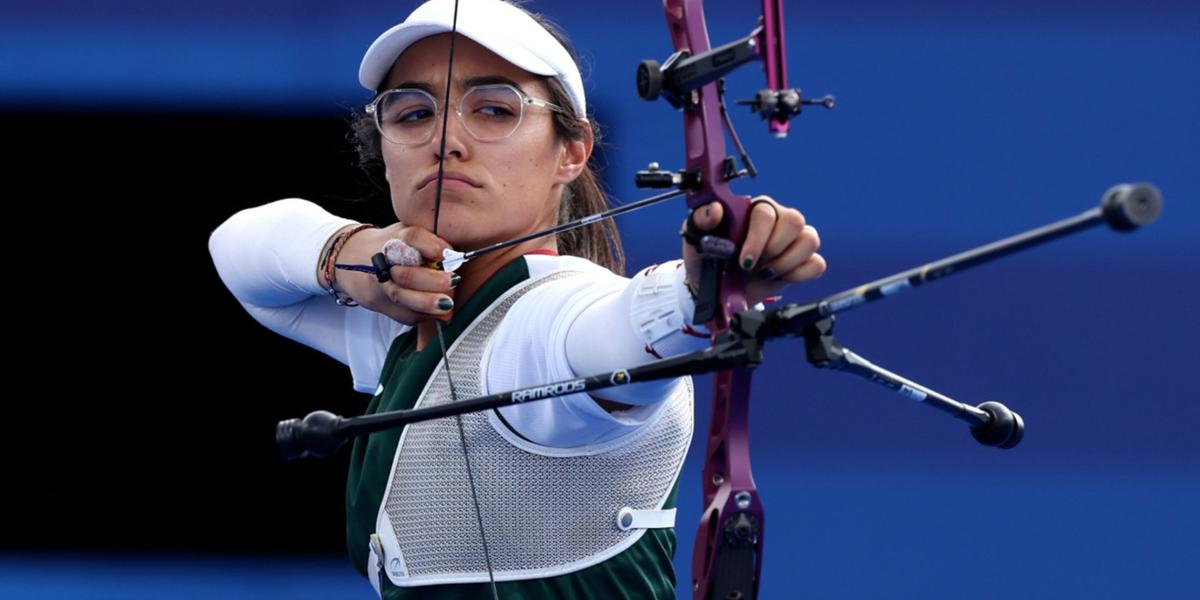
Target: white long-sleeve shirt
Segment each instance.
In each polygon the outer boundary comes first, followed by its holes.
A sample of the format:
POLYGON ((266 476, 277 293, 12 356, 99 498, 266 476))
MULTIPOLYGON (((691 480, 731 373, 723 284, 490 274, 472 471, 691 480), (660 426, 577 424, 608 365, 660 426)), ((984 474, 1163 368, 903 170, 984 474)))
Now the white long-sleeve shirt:
MULTIPOLYGON (((532 279, 559 270, 582 271, 582 276, 565 278, 536 288, 515 303, 489 343, 485 382, 487 394, 640 365, 655 359, 650 350, 663 356, 707 346, 707 340, 680 332, 695 308, 683 282, 683 268, 678 261, 649 268, 628 280, 580 257, 529 255, 524 257, 532 279)), ((316 279, 318 256, 331 236, 354 221, 338 217, 306 200, 291 198, 238 212, 217 228, 210 237, 209 248, 221 280, 251 316, 271 330, 316 349, 349 366, 355 391, 376 394, 381 369, 392 341, 411 328, 366 308, 337 306, 316 279)), ((634 430, 652 417, 679 379, 612 388, 595 393, 599 397, 635 406, 628 411, 608 412, 586 395, 579 394, 501 409, 509 425, 525 438, 544 446, 570 448, 606 442, 634 430)))

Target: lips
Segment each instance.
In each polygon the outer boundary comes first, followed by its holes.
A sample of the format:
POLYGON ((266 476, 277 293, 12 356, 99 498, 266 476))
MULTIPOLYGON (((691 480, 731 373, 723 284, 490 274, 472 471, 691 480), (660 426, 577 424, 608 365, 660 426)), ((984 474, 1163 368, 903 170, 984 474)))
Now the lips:
MULTIPOLYGON (((444 184, 453 181, 463 183, 472 187, 482 187, 477 182, 464 174, 460 173, 447 171, 443 174, 444 184)), ((431 184, 436 182, 438 177, 436 172, 422 179, 417 189, 422 189, 431 184)))

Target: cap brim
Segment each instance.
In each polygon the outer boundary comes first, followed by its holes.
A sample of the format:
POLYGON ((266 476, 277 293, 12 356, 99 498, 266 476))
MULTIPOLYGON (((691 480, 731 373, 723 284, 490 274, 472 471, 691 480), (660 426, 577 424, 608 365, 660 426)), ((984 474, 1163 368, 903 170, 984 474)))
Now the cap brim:
MULTIPOLYGON (((451 28, 442 22, 428 21, 408 21, 392 28, 377 38, 364 55, 359 72, 359 81, 366 89, 378 91, 396 61, 412 44, 431 36, 450 32, 451 28)), ((460 23, 456 33, 474 41, 517 67, 534 74, 545 76, 555 75, 556 71, 544 60, 523 48, 510 45, 505 49, 502 45, 504 37, 495 33, 493 28, 485 28, 481 31, 473 31, 470 23, 460 23)))

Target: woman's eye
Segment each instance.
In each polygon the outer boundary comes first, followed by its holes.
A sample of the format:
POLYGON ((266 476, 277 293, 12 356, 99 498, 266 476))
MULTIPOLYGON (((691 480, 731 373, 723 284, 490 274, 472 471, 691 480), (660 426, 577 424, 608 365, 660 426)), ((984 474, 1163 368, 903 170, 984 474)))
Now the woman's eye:
POLYGON ((476 109, 475 112, 483 116, 493 118, 503 118, 515 116, 515 113, 507 107, 502 105, 485 105, 476 109))
POLYGON ((399 123, 410 123, 415 122, 432 117, 432 111, 426 108, 419 108, 401 111, 398 111, 393 118, 393 121, 399 123))

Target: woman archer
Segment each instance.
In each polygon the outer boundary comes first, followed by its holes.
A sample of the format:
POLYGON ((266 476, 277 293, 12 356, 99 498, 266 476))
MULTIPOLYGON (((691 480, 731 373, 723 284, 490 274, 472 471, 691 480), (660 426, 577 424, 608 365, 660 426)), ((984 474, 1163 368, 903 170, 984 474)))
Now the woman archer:
MULTIPOLYGON (((471 258, 454 272, 430 268, 447 250, 468 251, 529 234, 602 210, 608 205, 590 160, 596 137, 578 67, 565 37, 541 17, 501 0, 430 0, 376 39, 362 58, 359 81, 375 95, 355 125, 364 157, 382 160, 397 223, 383 227, 354 223, 297 198, 240 211, 213 232, 208 246, 223 282, 256 321, 349 365, 356 390, 373 394, 366 414, 423 406, 627 367, 706 346, 707 339, 690 328, 701 259, 690 243, 682 243, 682 259, 649 267, 625 279, 620 240, 611 221, 535 239, 471 258), (387 282, 368 271, 385 247, 387 282)), ((350 557, 384 598, 674 598, 674 510, 676 482, 692 431, 692 390, 687 378, 619 387, 413 425, 355 440, 347 486, 347 535, 350 557)), ((764 197, 755 203, 737 264, 756 275, 746 291, 751 304, 824 272, 817 233, 798 212, 764 197)), ((690 218, 701 231, 715 229, 723 218, 720 204, 696 209, 690 218)))

